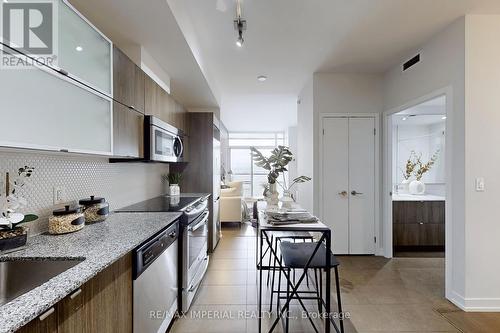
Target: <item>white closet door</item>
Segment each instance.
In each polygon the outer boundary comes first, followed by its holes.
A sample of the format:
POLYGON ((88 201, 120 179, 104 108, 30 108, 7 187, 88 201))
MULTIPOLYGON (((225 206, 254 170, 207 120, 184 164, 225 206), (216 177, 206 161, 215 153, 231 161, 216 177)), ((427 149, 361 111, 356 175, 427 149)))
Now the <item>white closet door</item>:
POLYGON ((349 254, 349 209, 348 180, 349 162, 348 145, 349 135, 348 130, 349 118, 325 118, 323 122, 324 135, 323 138, 323 166, 322 170, 323 178, 323 187, 322 218, 324 223, 332 228, 332 248, 334 253, 339 254, 349 254), (341 194, 345 190, 345 195, 341 194))
POLYGON ((375 127, 374 118, 350 118, 349 121, 349 223, 349 254, 374 254, 375 249, 374 234, 375 206, 375 138, 374 131, 375 127))

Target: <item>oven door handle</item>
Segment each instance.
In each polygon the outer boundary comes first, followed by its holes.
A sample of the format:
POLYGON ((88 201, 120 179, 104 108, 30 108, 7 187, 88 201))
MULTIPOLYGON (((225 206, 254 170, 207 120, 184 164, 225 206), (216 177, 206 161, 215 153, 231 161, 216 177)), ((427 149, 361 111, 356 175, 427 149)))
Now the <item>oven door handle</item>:
POLYGON ((198 286, 202 281, 205 274, 208 268, 209 260, 209 256, 207 255, 203 260, 207 262, 203 265, 205 266, 202 270, 201 274, 199 274, 199 277, 196 282, 191 285, 188 290, 188 292, 193 292, 198 286))
POLYGON ((192 227, 190 226, 186 229, 189 231, 195 231, 205 224, 208 221, 209 213, 208 211, 204 213, 205 215, 199 223, 192 227))

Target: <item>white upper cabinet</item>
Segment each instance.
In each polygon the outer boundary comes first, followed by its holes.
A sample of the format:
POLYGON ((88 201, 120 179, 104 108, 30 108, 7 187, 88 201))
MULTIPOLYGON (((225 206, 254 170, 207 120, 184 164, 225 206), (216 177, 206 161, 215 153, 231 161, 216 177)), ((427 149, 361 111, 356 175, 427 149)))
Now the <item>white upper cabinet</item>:
POLYGON ((81 85, 72 83, 67 78, 54 76, 45 70, 37 69, 27 70, 2 70, 0 78, 0 116, 2 127, 0 134, 0 146, 74 152, 107 155, 112 155, 112 102, 110 98, 94 93, 81 85))
POLYGON ((47 66, 15 69, 0 69, 0 123, 2 127, 0 134, 0 146, 107 155, 113 154, 112 66, 112 43, 64 1, 59 1, 58 10, 58 37, 56 50, 57 60, 56 70, 47 66), (63 75, 59 69, 63 69, 67 73, 63 75))
POLYGON ((58 27, 58 49, 57 53, 58 67, 66 71, 72 77, 112 97, 112 43, 75 10, 72 6, 61 0, 58 7, 59 24, 58 27))

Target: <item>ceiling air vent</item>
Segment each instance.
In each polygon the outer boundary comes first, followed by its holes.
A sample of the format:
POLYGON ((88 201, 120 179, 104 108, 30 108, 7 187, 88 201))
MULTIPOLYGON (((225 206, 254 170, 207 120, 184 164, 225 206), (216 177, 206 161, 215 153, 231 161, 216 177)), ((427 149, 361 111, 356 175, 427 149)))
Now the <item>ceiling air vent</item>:
POLYGON ((420 53, 419 53, 412 58, 405 62, 402 66, 402 72, 407 71, 407 70, 415 65, 420 62, 420 53))

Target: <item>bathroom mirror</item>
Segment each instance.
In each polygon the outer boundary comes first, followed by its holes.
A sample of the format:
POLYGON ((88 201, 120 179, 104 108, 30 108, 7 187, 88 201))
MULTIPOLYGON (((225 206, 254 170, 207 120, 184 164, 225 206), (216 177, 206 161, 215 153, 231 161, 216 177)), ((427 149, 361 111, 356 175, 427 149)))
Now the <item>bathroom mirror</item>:
POLYGON ((428 172, 423 175, 422 182, 429 184, 445 184, 445 130, 446 117, 441 114, 428 115, 402 114, 400 115, 395 115, 395 136, 394 134, 395 155, 397 170, 397 182, 402 183, 404 179, 404 175, 407 161, 414 151, 415 156, 420 157, 421 161, 425 164, 434 156, 436 156, 435 162, 428 172))

